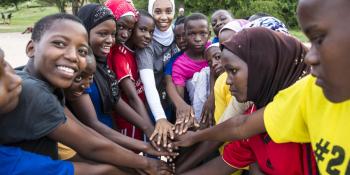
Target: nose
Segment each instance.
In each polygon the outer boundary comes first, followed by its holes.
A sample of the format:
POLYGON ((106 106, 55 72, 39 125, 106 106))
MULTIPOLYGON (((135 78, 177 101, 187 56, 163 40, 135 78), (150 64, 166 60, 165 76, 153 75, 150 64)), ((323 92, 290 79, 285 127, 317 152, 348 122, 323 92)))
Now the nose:
POLYGON ((127 31, 128 30, 124 30, 120 32, 123 32, 121 33, 121 37, 126 40, 127 38, 128 40, 129 35, 127 31))
POLYGON ((78 55, 78 51, 77 51, 78 49, 77 48, 72 46, 73 47, 68 47, 65 53, 65 56, 68 60, 72 62, 77 63, 79 62, 78 55))
POLYGON ((199 35, 195 35, 195 39, 194 37, 195 42, 200 42, 201 40, 201 36, 199 35))
POLYGON ((230 76, 229 72, 226 80, 226 84, 230 86, 233 84, 233 78, 231 74, 230 76))
POLYGON ((305 59, 305 63, 309 64, 307 65, 315 66, 319 64, 320 62, 319 58, 320 56, 318 52, 317 51, 317 50, 314 45, 312 45, 308 53, 306 54, 305 59))
POLYGON ((160 16, 160 20, 164 21, 167 20, 167 15, 164 13, 163 12, 160 16))
POLYGON ((106 41, 108 44, 113 43, 114 37, 112 35, 108 35, 106 39, 106 41))
POLYGON ((148 32, 146 32, 144 36, 146 40, 147 38, 147 40, 151 39, 151 34, 148 32))

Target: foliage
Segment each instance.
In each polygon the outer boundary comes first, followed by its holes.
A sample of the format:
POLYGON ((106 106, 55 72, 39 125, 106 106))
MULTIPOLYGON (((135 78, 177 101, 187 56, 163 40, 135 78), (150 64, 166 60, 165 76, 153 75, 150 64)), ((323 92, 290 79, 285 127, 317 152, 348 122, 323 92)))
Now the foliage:
POLYGON ((0 0, 0 5, 3 6, 7 6, 14 5, 17 11, 19 10, 18 5, 23 2, 24 2, 29 0, 0 0))

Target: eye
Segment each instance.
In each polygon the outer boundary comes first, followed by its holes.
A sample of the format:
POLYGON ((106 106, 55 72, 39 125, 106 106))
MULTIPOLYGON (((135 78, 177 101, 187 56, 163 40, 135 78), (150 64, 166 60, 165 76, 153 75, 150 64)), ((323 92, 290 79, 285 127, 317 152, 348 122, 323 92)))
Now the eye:
POLYGON ((88 54, 88 50, 84 48, 80 48, 78 51, 79 55, 83 57, 86 57, 88 54))
POLYGON ((78 76, 73 80, 78 83, 82 80, 82 76, 78 75, 80 76, 78 76))
POLYGON ((98 35, 102 37, 106 37, 108 35, 107 32, 98 32, 98 35))
POLYGON ((64 41, 56 40, 57 41, 52 41, 52 42, 56 47, 60 48, 64 48, 66 45, 64 41))

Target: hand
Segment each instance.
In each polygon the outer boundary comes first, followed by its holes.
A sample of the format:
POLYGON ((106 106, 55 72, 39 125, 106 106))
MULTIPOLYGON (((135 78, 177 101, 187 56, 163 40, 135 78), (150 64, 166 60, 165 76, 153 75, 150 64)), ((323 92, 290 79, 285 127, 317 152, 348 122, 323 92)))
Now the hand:
POLYGON ((148 159, 148 164, 147 168, 143 170, 143 171, 149 175, 171 175, 173 172, 171 168, 164 162, 156 159, 148 159))
POLYGON ((211 93, 208 97, 207 101, 204 103, 201 116, 201 120, 200 123, 203 124, 210 124, 207 126, 213 126, 215 122, 214 119, 215 103, 215 98, 213 93, 211 93))
POLYGON ((173 143, 168 145, 169 148, 177 149, 179 147, 187 147, 191 146, 196 143, 197 143, 195 135, 196 135, 196 132, 190 131, 186 132, 185 134, 181 135, 178 136, 173 143))
POLYGON ((192 127, 199 128, 199 125, 197 121, 194 117, 194 115, 193 108, 190 106, 186 104, 183 105, 177 108, 176 113, 176 117, 177 119, 175 125, 175 134, 179 134, 180 135, 187 132, 188 129, 192 127))
POLYGON ((157 156, 168 156, 175 157, 179 154, 178 153, 169 151, 170 150, 165 151, 164 149, 160 148, 156 147, 158 148, 153 147, 151 144, 147 143, 146 142, 143 150, 141 150, 145 153, 146 153, 150 155, 157 156))
POLYGON ((150 138, 150 140, 154 140, 157 135, 157 144, 160 145, 162 140, 163 146, 164 147, 168 146, 167 145, 167 142, 168 132, 171 139, 174 139, 173 125, 164 118, 165 119, 161 119, 157 120, 154 132, 153 133, 150 138))

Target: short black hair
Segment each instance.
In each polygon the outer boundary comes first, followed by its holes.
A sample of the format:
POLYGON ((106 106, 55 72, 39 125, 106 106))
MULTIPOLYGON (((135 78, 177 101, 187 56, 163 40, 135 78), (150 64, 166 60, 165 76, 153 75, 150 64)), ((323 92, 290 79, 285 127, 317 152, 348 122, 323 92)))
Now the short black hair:
POLYGON ((184 16, 180 16, 175 20, 174 27, 176 27, 178 25, 184 24, 185 20, 186 17, 184 16))
POLYGON ((151 14, 150 14, 146 11, 142 9, 138 9, 138 18, 140 18, 142 16, 147 17, 152 19, 155 24, 155 20, 151 14))
MULTIPOLYGON (((187 26, 189 21, 198 20, 204 20, 208 22, 208 17, 205 15, 201 13, 192 13, 192 14, 186 17, 184 21, 184 25, 186 29, 186 25, 187 26)), ((209 24, 208 27, 209 29, 209 24)))
POLYGON ((79 23, 83 25, 82 21, 77 17, 73 15, 64 13, 56 13, 56 14, 45 16, 35 23, 31 37, 32 40, 35 41, 40 41, 41 38, 48 29, 58 20, 70 20, 79 23))

